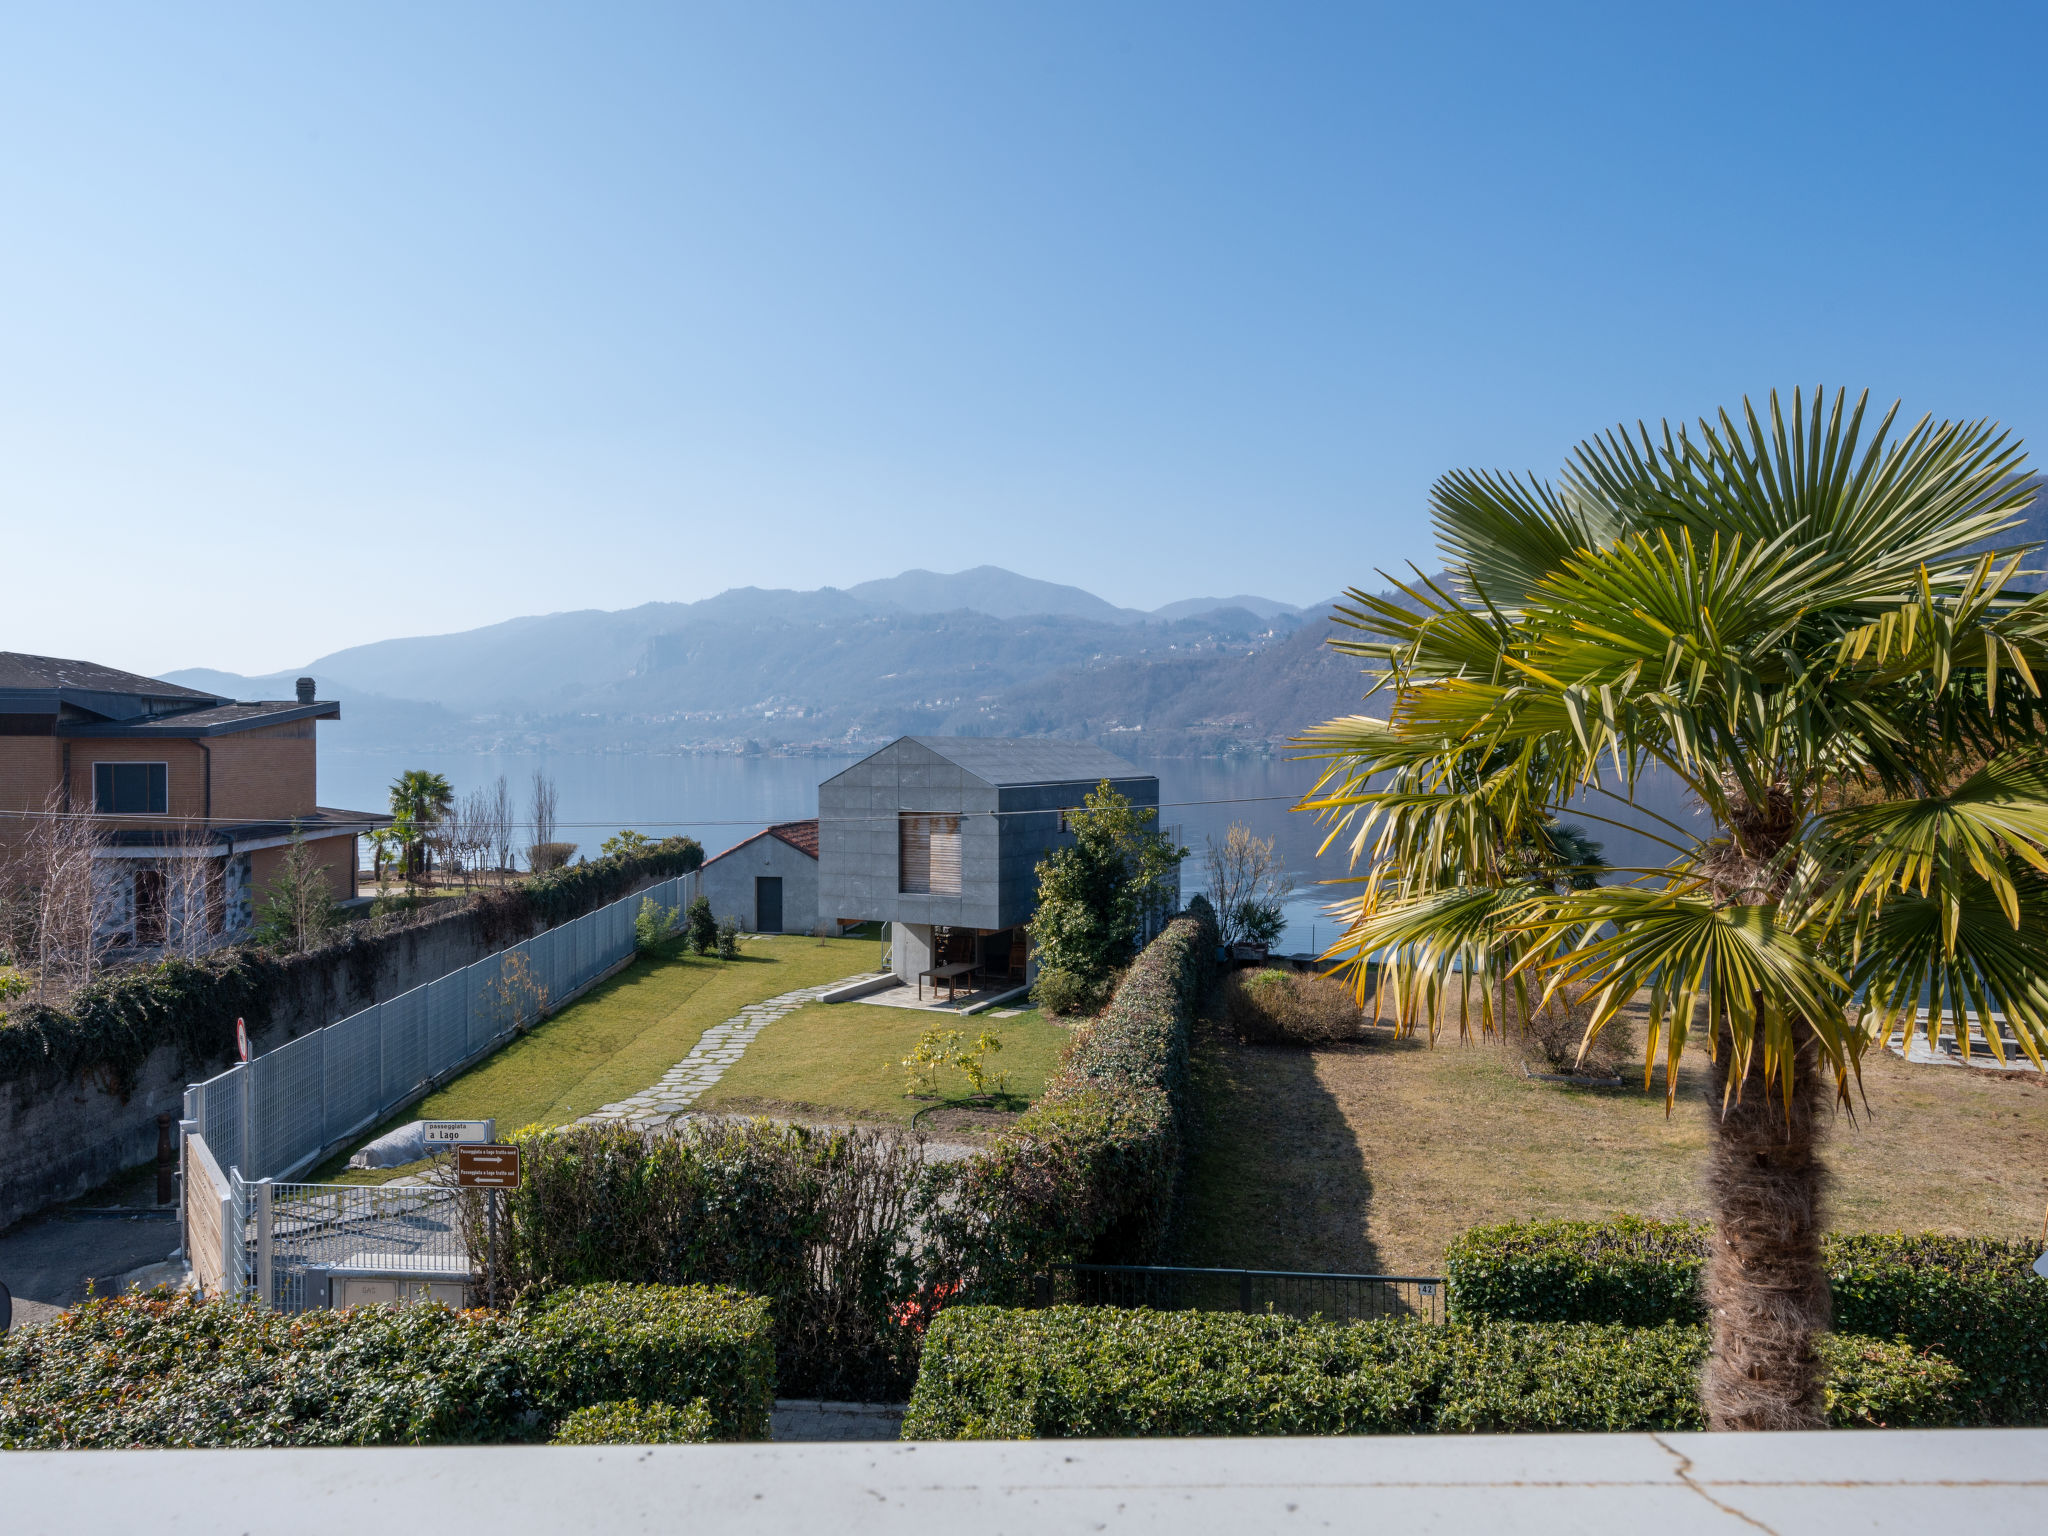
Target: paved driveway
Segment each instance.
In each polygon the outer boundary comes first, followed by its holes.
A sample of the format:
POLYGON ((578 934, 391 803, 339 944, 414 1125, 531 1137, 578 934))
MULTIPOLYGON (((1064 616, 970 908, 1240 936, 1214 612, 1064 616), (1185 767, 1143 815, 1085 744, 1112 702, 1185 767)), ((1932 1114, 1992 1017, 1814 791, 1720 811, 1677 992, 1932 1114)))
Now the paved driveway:
POLYGON ((166 1260, 179 1243, 179 1229, 174 1210, 135 1215, 85 1214, 69 1210, 30 1218, 0 1234, 0 1278, 16 1298, 15 1324, 33 1322, 85 1298, 89 1284, 100 1294, 108 1294, 126 1272, 166 1260))

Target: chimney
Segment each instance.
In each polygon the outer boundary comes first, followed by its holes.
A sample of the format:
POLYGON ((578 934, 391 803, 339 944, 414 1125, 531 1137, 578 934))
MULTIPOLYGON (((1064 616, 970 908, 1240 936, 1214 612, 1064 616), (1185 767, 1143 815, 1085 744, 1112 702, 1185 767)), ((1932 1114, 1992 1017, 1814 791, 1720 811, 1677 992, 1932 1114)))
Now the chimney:
POLYGON ((296 693, 298 704, 310 704, 314 702, 316 689, 315 679, 311 677, 299 677, 296 681, 296 693))

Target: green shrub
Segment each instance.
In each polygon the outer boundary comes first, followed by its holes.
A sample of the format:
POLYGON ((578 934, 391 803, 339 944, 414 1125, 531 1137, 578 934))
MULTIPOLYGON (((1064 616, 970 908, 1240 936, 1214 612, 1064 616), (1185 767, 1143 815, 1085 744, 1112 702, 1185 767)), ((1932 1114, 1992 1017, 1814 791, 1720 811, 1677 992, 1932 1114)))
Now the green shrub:
POLYGON ((716 950, 718 925, 709 898, 700 894, 689 903, 685 919, 688 946, 692 951, 701 955, 710 955, 716 950))
POLYGON ((643 1404, 630 1398, 622 1402, 606 1402, 577 1409, 562 1420, 550 1442, 555 1445, 627 1445, 711 1442, 709 1409, 702 1399, 681 1409, 664 1403, 643 1404))
POLYGON ((518 1310, 522 1330, 542 1347, 546 1401, 563 1409, 633 1396, 670 1405, 703 1401, 720 1438, 766 1439, 774 1393, 775 1357, 768 1300, 729 1288, 615 1283, 589 1285, 546 1293, 518 1310))
POLYGON ((1652 1327, 1667 1323, 1694 1325, 1706 1320, 1699 1284, 1709 1229, 1703 1224, 1624 1216, 1605 1221, 1542 1221, 1473 1228, 1457 1238, 1446 1248, 1445 1273, 1449 1283, 1449 1311, 1453 1320, 1508 1319, 1548 1322, 1605 1323, 1652 1327))
MULTIPOLYGON (((784 1395, 868 1399, 901 1397, 915 1369, 915 1340, 895 1319, 917 1288, 906 1272, 913 1220, 912 1195, 923 1163, 915 1142, 873 1130, 823 1131, 762 1121, 695 1121, 679 1135, 646 1134, 618 1126, 578 1126, 514 1136, 522 1154, 522 1183, 502 1196, 495 1257, 495 1294, 548 1293, 561 1286, 613 1282, 730 1285, 772 1301, 777 1375, 784 1395)), ((463 1205, 472 1252, 486 1251, 482 1202, 471 1196, 463 1205)), ((625 1380, 616 1390, 578 1389, 586 1401, 647 1394, 643 1381, 625 1380)), ((722 1400, 700 1385, 687 1394, 722 1400)))
MULTIPOLYGON (((1696 1385, 1707 1345, 1704 1329, 1503 1323, 1435 1325, 1407 1320, 1337 1325, 1266 1315, 1060 1307, 1034 1312, 965 1306, 946 1311, 932 1324, 903 1432, 905 1439, 1665 1430, 1702 1428, 1696 1385)), ((1894 1343, 1832 1338, 1825 1341, 1831 1420, 1840 1425, 1935 1425, 1952 1421, 1959 1374, 1950 1363, 1894 1343)))
MULTIPOLYGON (((1149 1257, 1158 1247, 1178 1184, 1188 1031, 1214 952, 1214 927, 1179 919, 1131 969, 1110 1010, 1079 1034, 1041 1101, 989 1150, 968 1161, 927 1168, 916 1145, 887 1132, 814 1130, 759 1121, 699 1121, 677 1136, 590 1125, 522 1136, 523 1184, 505 1197, 494 1262, 496 1295, 602 1281, 729 1284, 773 1300, 780 1388, 789 1396, 877 1399, 901 1395, 913 1381, 923 1322, 951 1299, 1017 1300, 1048 1263, 1099 1256, 1149 1257)), ((464 1204, 472 1251, 484 1251, 483 1205, 473 1197, 464 1204)))
POLYGON ((728 919, 718 924, 715 935, 716 955, 721 960, 733 960, 738 958, 740 952, 739 941, 739 930, 736 923, 728 919))
MULTIPOLYGON (((2031 1274, 2032 1245, 1924 1234, 1830 1235, 1822 1239, 1837 1329, 1845 1334, 1902 1339, 1951 1360, 1968 1379, 1959 1399, 1964 1420, 1979 1424, 2016 1425, 2048 1423, 2048 1283, 2031 1274)), ((1700 1288, 1708 1231, 1704 1225, 1624 1217, 1602 1222, 1534 1222, 1471 1229, 1453 1243, 1445 1256, 1452 1317, 1463 1320, 1494 1318, 1555 1322, 1698 1323, 1706 1318, 1700 1288)))
POLYGON ((703 861, 702 846, 692 837, 678 836, 664 839, 641 851, 623 853, 531 876, 509 893, 522 902, 543 927, 555 926, 627 896, 643 881, 675 878, 699 868, 703 861))
POLYGON ((1966 1423, 2012 1426, 2048 1424, 2048 1282, 2031 1272, 2037 1249, 2031 1244, 1919 1234, 1832 1235, 1824 1241, 1836 1329, 1883 1338, 1900 1337, 1950 1358, 1968 1379, 1962 1398, 1966 1423))
POLYGON ((88 1301, 46 1325, 0 1338, 0 1448, 394 1445, 540 1441, 569 1411, 636 1392, 648 1400, 688 1404, 705 1397, 717 1438, 763 1437, 772 1395, 772 1357, 764 1302, 721 1292, 621 1292, 582 1297, 573 1292, 509 1313, 455 1311, 433 1304, 291 1314, 161 1291, 88 1301))
POLYGON ((1196 916, 1176 918, 1128 969, 1109 1007, 1081 1030, 1037 1103, 989 1149, 966 1162, 935 1169, 927 1187, 925 1268, 931 1293, 984 1302, 1020 1302, 1032 1278, 1052 1264, 1081 1260, 1148 1260, 1157 1253, 1173 1208, 1181 1171, 1189 1041, 1192 1021, 1213 975, 1215 927, 1196 916))
POLYGON ((665 907, 651 896, 643 898, 635 919, 635 949, 642 954, 651 954, 676 928, 679 908, 665 907))
POLYGON ((1222 996, 1225 1015, 1241 1039, 1249 1043, 1314 1046, 1356 1036, 1363 1022, 1362 1010, 1348 985, 1328 976, 1298 974, 1270 967, 1231 972, 1224 980, 1222 996))
POLYGON ((1045 1011, 1058 1016, 1069 1017, 1095 1013, 1112 993, 1114 979, 1101 983, 1091 982, 1072 972, 1058 969, 1047 969, 1040 972, 1033 985, 1032 999, 1045 1011))

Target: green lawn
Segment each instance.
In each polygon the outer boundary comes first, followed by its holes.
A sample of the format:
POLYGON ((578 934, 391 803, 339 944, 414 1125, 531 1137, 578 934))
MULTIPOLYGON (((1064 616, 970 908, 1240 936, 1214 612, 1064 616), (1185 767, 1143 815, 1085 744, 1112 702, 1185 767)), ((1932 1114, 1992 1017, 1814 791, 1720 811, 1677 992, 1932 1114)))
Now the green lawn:
MULTIPOLYGON (((595 988, 539 1026, 365 1137, 364 1141, 414 1119, 496 1118, 501 1136, 528 1124, 562 1124, 649 1086, 693 1048, 706 1028, 730 1018, 743 1006, 793 989, 821 984, 873 969, 877 950, 872 940, 748 935, 740 958, 729 962, 685 954, 676 942, 595 988)), ((381 1182, 409 1169, 390 1169, 345 1175, 346 1153, 311 1176, 318 1180, 381 1182)))
POLYGON ((967 1079, 955 1068, 940 1071, 935 1097, 910 1097, 906 1092, 907 1075, 901 1064, 928 1027, 961 1029, 969 1042, 984 1029, 994 1031, 1004 1047, 990 1058, 991 1071, 1009 1073, 1008 1093, 995 1107, 1019 1111, 1041 1092, 1071 1032, 1032 1008, 1010 1018, 960 1017, 851 1002, 805 1006, 764 1029, 739 1061, 699 1103, 701 1107, 741 1110, 780 1108, 869 1120, 909 1121, 923 1109, 960 1109, 969 1105, 967 1079))

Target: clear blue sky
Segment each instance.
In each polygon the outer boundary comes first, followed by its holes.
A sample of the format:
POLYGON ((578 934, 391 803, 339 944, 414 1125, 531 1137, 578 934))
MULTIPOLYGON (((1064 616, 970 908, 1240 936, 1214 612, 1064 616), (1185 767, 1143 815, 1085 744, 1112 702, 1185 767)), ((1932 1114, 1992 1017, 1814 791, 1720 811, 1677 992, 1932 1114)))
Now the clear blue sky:
POLYGON ((1694 414, 1777 384, 1844 382, 1940 415, 1991 415, 2036 438, 2045 428, 2042 6, 1059 4, 745 4, 722 5, 48 6, 0 22, 0 515, 5 529, 0 645, 142 668, 287 668, 345 644, 555 610, 698 598, 732 585, 841 585, 907 568, 997 563, 1137 605, 1246 589, 1301 603, 1428 553, 1427 486, 1457 465, 1553 471, 1573 442, 1620 419, 1694 414))

